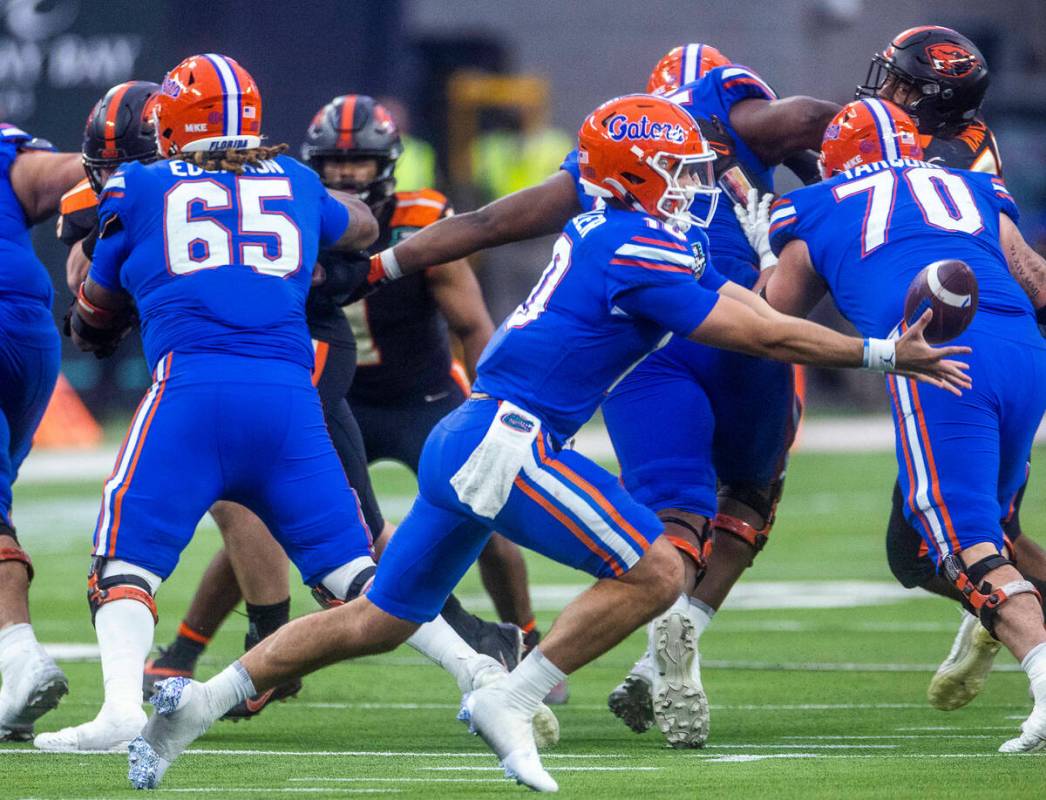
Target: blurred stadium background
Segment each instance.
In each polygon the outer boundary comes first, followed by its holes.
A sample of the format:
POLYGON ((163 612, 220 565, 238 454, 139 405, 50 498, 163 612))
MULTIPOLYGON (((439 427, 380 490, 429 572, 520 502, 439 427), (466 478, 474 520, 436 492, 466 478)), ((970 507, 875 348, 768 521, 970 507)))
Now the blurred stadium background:
MULTIPOLYGON (((260 0, 3 0, 0 36, 0 117, 54 142, 61 149, 79 149, 83 121, 94 102, 110 85, 133 78, 159 81, 166 69, 191 52, 218 50, 237 58, 255 75, 264 93, 265 128, 272 141, 290 143, 295 153, 313 112, 334 95, 360 91, 388 99, 410 137, 398 174, 403 188, 431 182, 450 195, 460 211, 554 173, 584 115, 605 98, 642 88, 650 68, 668 48, 687 41, 712 42, 733 59, 757 70, 782 94, 809 94, 845 103, 865 75, 871 55, 907 26, 929 23, 953 26, 976 41, 994 73, 984 112, 999 141, 1007 180, 1022 209, 1024 235, 1046 250, 1046 13, 1040 0, 999 0, 989 3, 942 0, 792 0, 771 4, 754 0, 647 0, 643 2, 530 0, 524 3, 479 0, 311 0, 304 4, 260 0)), ((136 343, 128 342, 116 358, 103 363, 67 348, 64 373, 98 418, 124 418, 149 380, 136 343)), ((533 242, 492 251, 474 259, 495 320, 500 319, 525 295, 545 263, 548 242, 533 242)), ((810 375, 809 408, 834 411, 881 411, 881 383, 873 375, 810 375)), ((65 255, 49 224, 36 229, 37 247, 60 288, 65 255)), ((69 296, 63 287, 56 293, 56 316, 62 315, 69 296)), ((789 173, 781 169, 779 189, 791 188, 789 173)))

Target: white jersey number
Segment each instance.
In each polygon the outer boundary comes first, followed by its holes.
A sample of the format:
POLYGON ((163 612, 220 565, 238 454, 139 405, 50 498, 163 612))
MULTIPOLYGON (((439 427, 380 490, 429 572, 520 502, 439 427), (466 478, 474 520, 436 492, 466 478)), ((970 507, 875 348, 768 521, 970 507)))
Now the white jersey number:
MULTIPOLYGON (((927 223, 942 230, 975 234, 983 228, 983 219, 970 190, 961 176, 929 167, 914 167, 904 171, 903 176, 927 223)), ((868 193, 861 237, 862 257, 867 255, 887 241, 894 206, 897 184, 896 172, 884 170, 859 179, 846 182, 832 189, 837 202, 858 194, 868 193)))
POLYGON ((290 180, 284 177, 261 178, 236 177, 238 236, 246 238, 275 237, 275 255, 269 255, 273 242, 240 242, 240 254, 233 254, 233 232, 208 214, 232 208, 231 191, 219 182, 209 179, 179 183, 166 195, 164 209, 165 249, 168 267, 173 274, 178 275, 240 263, 249 266, 258 272, 283 278, 297 271, 302 265, 301 233, 296 224, 284 213, 265 209, 266 201, 291 199, 290 180))
POLYGON ((509 317, 506 324, 510 328, 521 328, 537 319, 544 312, 553 293, 569 268, 572 246, 571 240, 566 234, 562 234, 554 245, 552 258, 535 287, 527 298, 509 317))

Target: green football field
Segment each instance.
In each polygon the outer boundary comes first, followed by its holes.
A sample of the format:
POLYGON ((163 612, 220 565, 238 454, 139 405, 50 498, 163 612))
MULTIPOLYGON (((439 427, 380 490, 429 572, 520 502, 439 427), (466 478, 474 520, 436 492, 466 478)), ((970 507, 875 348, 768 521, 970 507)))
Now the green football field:
MULTIPOLYGON (((886 566, 882 540, 893 467, 889 455, 800 455, 794 460, 774 539, 702 640, 705 685, 713 708, 709 746, 697 751, 670 751, 656 731, 635 736, 606 710, 605 698, 643 648, 641 633, 570 678, 571 702, 558 710, 563 741, 544 756, 564 795, 579 797, 946 798, 976 794, 1004 798, 1042 797, 1046 780, 1046 757, 996 754, 1030 709, 1026 678, 1008 654, 1002 654, 983 694, 964 710, 944 714, 929 707, 924 694, 932 671, 947 652, 960 617, 952 604, 895 586, 886 566)), ((393 654, 342 664, 307 678, 301 696, 240 724, 219 723, 169 771, 157 796, 216 798, 384 795, 435 798, 517 796, 524 790, 502 779, 493 756, 455 720, 458 699, 452 679, 405 647, 393 654)), ((84 598, 88 548, 100 486, 92 483, 31 484, 16 492, 16 514, 24 542, 34 557, 38 574, 32 590, 34 621, 40 639, 70 655, 95 641, 84 598)), ((125 756, 117 754, 46 755, 21 744, 0 746, 0 798, 111 798, 129 796, 125 756)), ((216 529, 207 521, 159 598, 158 644, 170 640, 201 571, 218 544, 216 529)), ((87 651, 82 660, 62 660, 72 689, 59 708, 39 721, 38 730, 51 730, 93 718, 101 699, 100 667, 87 651)), ((530 573, 539 622, 546 629, 559 607, 587 582, 585 576, 531 556, 530 573)), ((399 468, 377 470, 378 492, 391 519, 402 517, 412 497, 413 480, 399 468)), ((237 656, 247 621, 239 614, 228 622, 200 663, 205 678, 237 656)), ((1022 515, 1025 531, 1046 535, 1046 493, 1031 488, 1022 515)), ((458 592, 469 606, 490 613, 476 577, 470 573, 458 592)), ((294 588, 294 613, 314 610, 306 590, 294 588)))

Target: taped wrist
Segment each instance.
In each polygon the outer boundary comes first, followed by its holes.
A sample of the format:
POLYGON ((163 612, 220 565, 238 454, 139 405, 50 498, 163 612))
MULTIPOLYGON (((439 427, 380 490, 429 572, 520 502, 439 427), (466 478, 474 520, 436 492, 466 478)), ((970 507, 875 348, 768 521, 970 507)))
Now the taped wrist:
POLYGON ((997 589, 985 580, 986 575, 1002 566, 1012 566, 1013 562, 999 554, 990 555, 967 567, 959 556, 950 553, 942 562, 942 569, 947 577, 963 595, 963 605, 972 613, 977 615, 983 627, 996 639, 995 626, 1000 607, 1016 595, 1027 593, 1034 594, 1041 607, 1042 597, 1034 584, 1024 579, 1010 581, 997 589))
POLYGON ((403 273, 392 246, 371 257, 371 271, 367 281, 375 285, 403 278, 403 273))
POLYGON ((895 341, 891 339, 864 338, 863 343, 863 368, 874 371, 887 372, 893 371, 896 367, 895 341))

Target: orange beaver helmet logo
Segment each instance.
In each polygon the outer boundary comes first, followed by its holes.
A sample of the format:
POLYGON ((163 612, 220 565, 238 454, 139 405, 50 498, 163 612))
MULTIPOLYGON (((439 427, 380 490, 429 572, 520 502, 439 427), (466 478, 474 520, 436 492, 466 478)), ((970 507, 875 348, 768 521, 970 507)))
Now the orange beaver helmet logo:
POLYGON ((926 48, 926 53, 935 72, 943 76, 951 78, 962 78, 974 70, 978 64, 977 57, 961 46, 953 43, 940 43, 931 45, 926 48))

